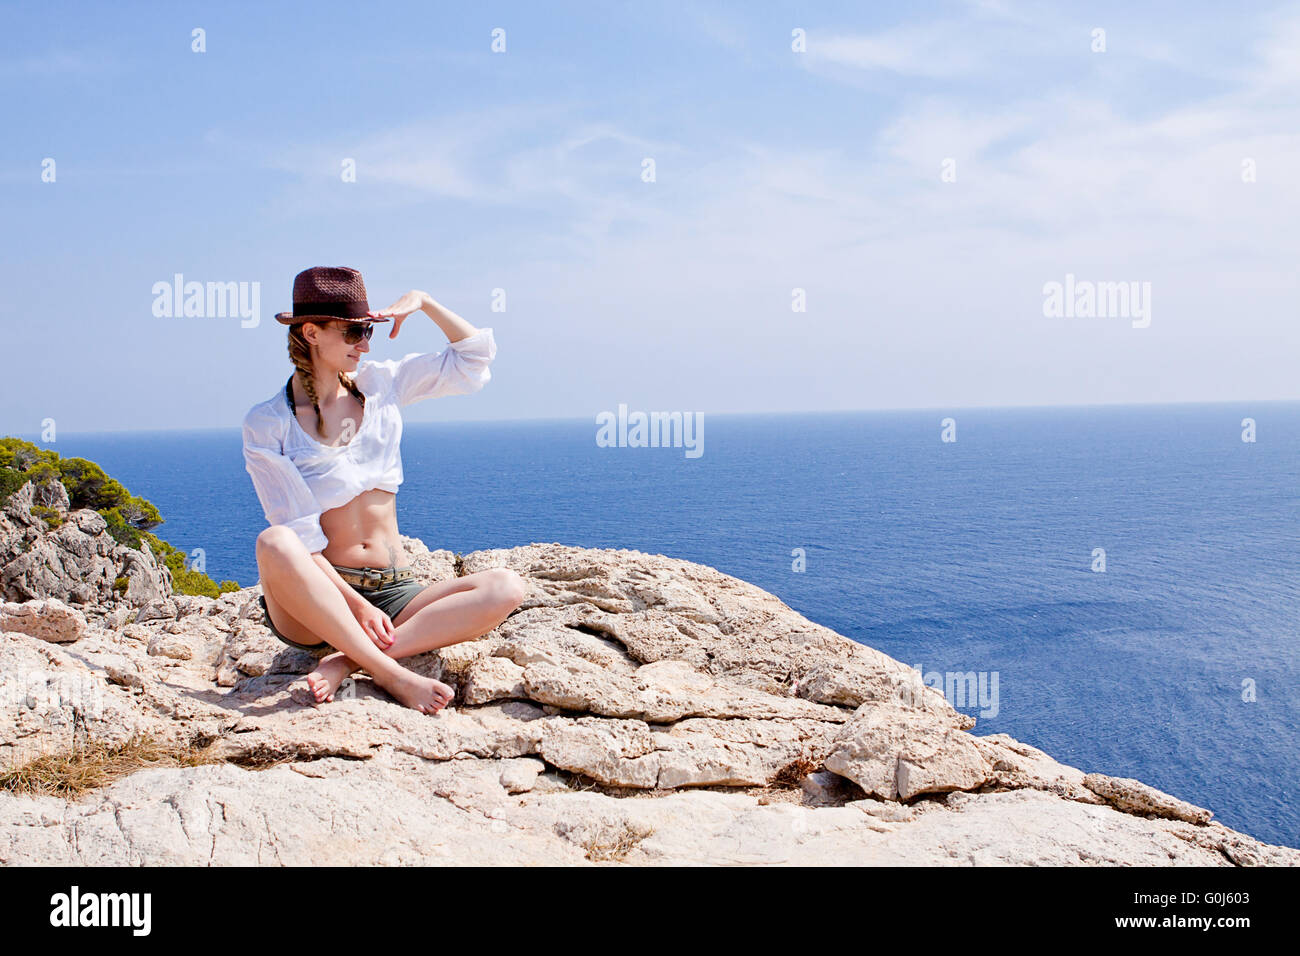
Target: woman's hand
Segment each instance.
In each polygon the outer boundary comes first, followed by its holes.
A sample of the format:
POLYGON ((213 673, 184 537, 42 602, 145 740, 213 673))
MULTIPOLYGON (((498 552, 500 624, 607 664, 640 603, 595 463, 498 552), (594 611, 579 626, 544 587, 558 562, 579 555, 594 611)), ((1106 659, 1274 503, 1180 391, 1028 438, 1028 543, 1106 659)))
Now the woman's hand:
POLYGON ((400 297, 394 304, 383 310, 371 310, 368 314, 372 318, 387 317, 393 318, 393 326, 389 334, 390 339, 397 337, 400 328, 406 317, 416 311, 421 310, 429 298, 427 293, 417 290, 412 290, 400 297))
POLYGON ((394 626, 387 614, 369 602, 364 601, 353 609, 353 614, 363 629, 380 650, 385 650, 390 647, 395 639, 394 626))

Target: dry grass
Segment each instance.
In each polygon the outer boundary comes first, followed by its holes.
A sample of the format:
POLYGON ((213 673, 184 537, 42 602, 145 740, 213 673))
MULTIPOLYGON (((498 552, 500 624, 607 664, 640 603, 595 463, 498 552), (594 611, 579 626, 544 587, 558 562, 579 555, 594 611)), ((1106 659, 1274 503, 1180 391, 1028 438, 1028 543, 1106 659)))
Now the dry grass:
POLYGON ((775 787, 800 787, 803 778, 819 769, 824 761, 824 757, 804 755, 781 768, 774 776, 769 785, 775 787))
POLYGON ((18 767, 0 773, 0 789, 14 794, 60 797, 74 799, 142 769, 162 767, 190 767, 220 762, 211 756, 209 749, 191 745, 160 742, 147 736, 123 745, 112 745, 100 742, 76 745, 69 751, 41 755, 18 767))
POLYGON ((608 839, 603 840, 593 837, 583 841, 581 845, 586 851, 587 859, 593 861, 620 861, 643 840, 653 834, 654 827, 638 828, 625 821, 608 839))

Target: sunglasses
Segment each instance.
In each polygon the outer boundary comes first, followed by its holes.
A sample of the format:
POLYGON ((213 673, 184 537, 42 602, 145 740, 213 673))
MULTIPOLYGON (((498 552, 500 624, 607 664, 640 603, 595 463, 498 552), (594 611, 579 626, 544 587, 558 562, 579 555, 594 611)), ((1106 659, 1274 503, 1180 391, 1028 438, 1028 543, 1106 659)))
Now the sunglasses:
POLYGON ((345 343, 351 345, 359 343, 362 339, 369 341, 372 337, 375 326, 371 323, 353 322, 345 325, 335 326, 340 328, 345 343))

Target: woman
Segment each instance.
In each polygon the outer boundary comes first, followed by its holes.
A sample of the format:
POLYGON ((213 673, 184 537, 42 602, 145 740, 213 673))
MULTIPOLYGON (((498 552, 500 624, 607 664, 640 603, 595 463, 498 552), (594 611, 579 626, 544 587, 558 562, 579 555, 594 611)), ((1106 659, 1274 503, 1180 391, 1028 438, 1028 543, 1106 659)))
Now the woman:
POLYGON ((360 272, 346 267, 314 267, 296 276, 292 312, 275 315, 288 328, 289 353, 296 370, 275 396, 252 407, 242 423, 245 463, 270 526, 260 533, 255 544, 266 624, 287 645, 325 655, 307 679, 317 702, 331 701, 342 679, 362 667, 399 702, 425 713, 436 713, 453 698, 453 688, 400 666, 399 659, 483 635, 505 619, 523 601, 524 583, 512 569, 494 568, 424 587, 414 580, 397 528, 395 494, 403 478, 399 447, 402 425, 399 407, 425 398, 475 392, 490 380, 489 365, 497 353, 492 328, 477 329, 421 291, 410 291, 386 310, 370 311, 360 272), (450 347, 438 353, 411 353, 399 360, 361 362, 376 323, 394 321, 389 338, 395 338, 407 317, 418 310, 428 314, 448 337, 450 347))

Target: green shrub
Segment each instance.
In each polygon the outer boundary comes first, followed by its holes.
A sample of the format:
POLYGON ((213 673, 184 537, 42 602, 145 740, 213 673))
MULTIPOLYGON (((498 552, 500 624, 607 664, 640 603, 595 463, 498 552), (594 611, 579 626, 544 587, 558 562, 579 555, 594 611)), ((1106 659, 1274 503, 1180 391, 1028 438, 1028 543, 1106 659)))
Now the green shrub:
POLYGON ((0 466, 0 505, 7 504, 12 494, 20 489, 27 480, 22 472, 6 466, 0 466))
POLYGON ((13 437, 0 438, 0 466, 23 472, 40 462, 54 463, 59 460, 58 454, 50 450, 41 448, 33 443, 13 437))
POLYGON ((125 522, 132 527, 141 530, 148 530, 163 522, 161 515, 156 507, 151 502, 133 495, 129 500, 118 506, 117 509, 125 522))
POLYGON ((100 510, 101 515, 106 519, 108 533, 119 543, 133 549, 140 549, 141 532, 126 522, 116 507, 100 510))
POLYGON ((217 584, 205 574, 189 570, 184 570, 178 574, 173 572, 173 594, 203 596, 215 598, 220 594, 217 584))
POLYGON ((35 515, 45 520, 47 527, 52 530, 58 528, 63 522, 63 515, 58 509, 39 505, 33 505, 30 510, 35 515))
MULTIPOLYGON (((91 508, 106 518, 108 532, 119 544, 139 550, 143 540, 173 574, 173 593, 215 597, 241 588, 235 581, 223 581, 220 586, 207 575, 186 567, 186 554, 154 535, 152 529, 165 522, 156 506, 144 498, 132 495, 121 483, 108 476, 99 465, 83 458, 63 458, 55 452, 19 438, 8 436, 0 438, 0 508, 28 481, 32 481, 39 502, 41 489, 59 480, 66 489, 72 509, 91 508)), ((52 528, 58 527, 64 519, 57 509, 35 504, 31 510, 52 528)), ((125 590, 125 578, 117 578, 114 590, 125 590)))
POLYGON ((131 496, 120 483, 106 475, 100 466, 83 458, 59 459, 58 466, 62 480, 68 491, 73 509, 86 507, 101 511, 126 504, 131 496))
POLYGON ((178 594, 204 596, 217 598, 222 592, 216 583, 206 574, 188 568, 188 555, 146 531, 141 533, 147 538, 151 547, 172 573, 173 581, 173 593, 178 594))

